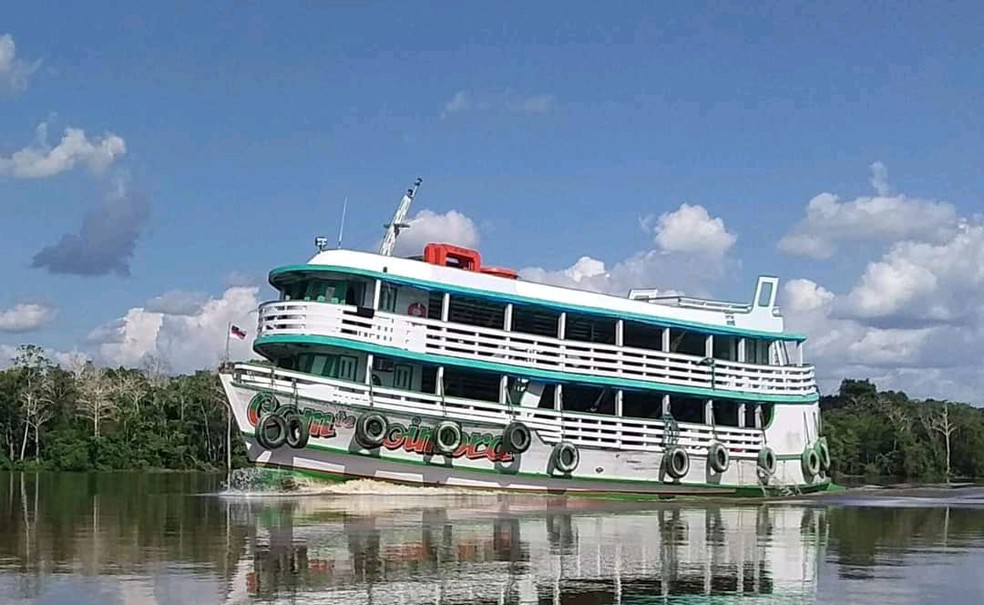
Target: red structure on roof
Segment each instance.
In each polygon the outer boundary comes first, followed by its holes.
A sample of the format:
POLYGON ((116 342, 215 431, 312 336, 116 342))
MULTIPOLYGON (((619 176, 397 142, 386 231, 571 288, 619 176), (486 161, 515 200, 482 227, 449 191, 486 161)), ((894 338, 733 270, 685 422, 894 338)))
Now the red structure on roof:
POLYGON ((428 263, 443 266, 459 268, 464 270, 512 279, 517 279, 517 272, 512 269, 497 267, 483 267, 480 253, 476 250, 450 244, 440 243, 430 243, 425 246, 424 253, 424 261, 428 263))

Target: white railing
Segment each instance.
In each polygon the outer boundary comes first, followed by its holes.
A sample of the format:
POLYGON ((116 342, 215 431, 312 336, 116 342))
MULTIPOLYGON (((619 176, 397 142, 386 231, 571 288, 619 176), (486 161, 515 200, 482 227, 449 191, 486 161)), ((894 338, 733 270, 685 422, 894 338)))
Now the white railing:
POLYGON ((670 352, 561 339, 376 311, 372 317, 358 315, 356 307, 321 303, 291 301, 266 303, 260 306, 258 321, 258 336, 285 335, 321 335, 387 346, 422 354, 437 354, 465 360, 487 362, 510 366, 599 377, 628 379, 672 385, 759 394, 789 396, 808 395, 814 393, 814 370, 812 366, 781 366, 740 363, 670 352))
POLYGON ((290 399, 296 392, 300 398, 402 413, 451 418, 463 422, 489 423, 504 426, 513 419, 522 420, 548 444, 566 440, 580 446, 616 449, 630 451, 663 451, 671 441, 696 455, 704 455, 713 441, 720 441, 727 447, 732 457, 751 459, 755 457, 763 444, 763 430, 755 429, 679 423, 667 434, 666 423, 659 419, 644 419, 580 413, 542 408, 526 408, 485 401, 449 397, 366 385, 252 364, 237 364, 233 369, 235 380, 251 387, 274 391, 290 399))

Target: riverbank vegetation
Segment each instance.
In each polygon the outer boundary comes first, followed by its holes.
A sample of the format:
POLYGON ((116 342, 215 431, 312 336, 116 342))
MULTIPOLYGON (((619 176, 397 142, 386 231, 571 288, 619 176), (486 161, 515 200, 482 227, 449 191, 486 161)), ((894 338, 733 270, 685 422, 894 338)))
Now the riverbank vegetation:
POLYGON ((57 470, 188 469, 208 470, 242 466, 246 461, 242 442, 230 426, 224 397, 216 372, 201 371, 190 375, 169 377, 161 363, 152 361, 139 369, 107 369, 76 359, 61 367, 48 358, 40 347, 24 345, 18 348, 11 368, 0 372, 0 468, 37 468, 57 470))
MULTIPOLYGON (((229 425, 225 399, 216 372, 200 371, 190 375, 170 376, 158 360, 150 360, 140 368, 103 369, 79 359, 57 366, 38 346, 19 346, 12 368, 0 372, 0 468, 43 468, 55 470, 166 469, 218 469, 245 465, 245 450, 235 428, 229 425)), ((902 392, 880 391, 868 380, 844 380, 837 394, 821 398, 822 427, 830 445, 834 476, 928 481, 984 477, 984 409, 946 401, 910 399, 902 392)))

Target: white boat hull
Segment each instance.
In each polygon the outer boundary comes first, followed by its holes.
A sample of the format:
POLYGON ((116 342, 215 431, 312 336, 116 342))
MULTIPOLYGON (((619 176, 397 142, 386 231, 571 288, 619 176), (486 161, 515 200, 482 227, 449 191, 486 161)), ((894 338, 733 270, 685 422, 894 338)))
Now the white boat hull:
MULTIPOLYGON (((564 474, 554 468, 554 444, 546 442, 536 427, 531 432, 532 441, 525 453, 513 455, 503 451, 499 442, 507 421, 461 421, 463 442, 450 457, 434 452, 429 436, 431 428, 445 417, 437 414, 376 409, 390 422, 383 445, 372 450, 359 446, 355 426, 358 415, 375 410, 367 400, 364 405, 298 398, 295 405, 309 420, 310 436, 305 448, 296 449, 285 445, 272 449, 261 447, 254 430, 261 412, 259 406, 262 399, 271 397, 280 405, 291 405, 295 401, 291 394, 235 382, 233 374, 221 373, 220 377, 252 464, 287 468, 337 479, 368 478, 420 485, 435 485, 467 488, 549 493, 560 492, 600 494, 756 496, 812 492, 825 489, 830 482, 821 475, 810 480, 803 476, 799 456, 777 455, 777 470, 764 489, 754 455, 734 456, 725 472, 714 472, 706 457, 691 452, 688 473, 676 480, 667 473, 663 451, 620 451, 616 449, 578 445, 579 463, 573 471, 564 474)), ((796 420, 778 410, 772 431, 796 420)))

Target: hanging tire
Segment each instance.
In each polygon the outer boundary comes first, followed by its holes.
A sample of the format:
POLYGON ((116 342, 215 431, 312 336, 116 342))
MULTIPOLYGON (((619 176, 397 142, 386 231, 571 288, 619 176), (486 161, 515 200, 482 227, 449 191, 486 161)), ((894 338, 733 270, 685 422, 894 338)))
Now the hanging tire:
POLYGON ((577 467, 579 463, 579 453, 576 447, 571 442, 562 441, 553 447, 552 457, 553 467, 557 470, 565 474, 573 472, 577 467))
POLYGON ((729 468, 730 462, 730 455, 726 447, 721 442, 715 442, 711 444, 708 453, 708 462, 711 468, 717 473, 723 473, 729 468))
POLYGON ((828 445, 825 437, 820 437, 815 445, 815 448, 819 458, 821 467, 825 470, 829 470, 831 463, 831 459, 828 445))
POLYGON ((271 413, 268 412, 260 418, 255 429, 255 435, 257 443, 265 449, 274 450, 282 446, 286 441, 288 432, 286 422, 283 417, 275 412, 271 413))
POLYGON ((301 449, 305 448, 309 440, 310 435, 309 430, 309 420, 297 413, 286 416, 286 429, 287 433, 286 440, 286 444, 290 447, 296 449, 301 449))
POLYGON ((462 431, 460 427, 456 422, 446 420, 437 424, 432 432, 435 451, 446 456, 452 455, 460 446, 462 442, 462 431))
POLYGON ((805 477, 810 478, 814 477, 819 473, 821 465, 820 457, 817 452, 815 447, 810 447, 808 444, 801 455, 802 469, 805 477))
POLYGON ((777 461, 776 457, 772 449, 768 447, 763 447, 760 451, 757 458, 757 466, 770 474, 774 474, 776 469, 777 461))
POLYGON ((502 441, 505 451, 511 454, 521 454, 528 450, 531 444, 531 433, 529 428, 521 422, 513 421, 507 425, 502 434, 502 441))
POLYGON ((688 473, 690 464, 689 455, 682 447, 674 446, 669 449, 664 457, 667 474, 676 479, 681 479, 688 473))
POLYGON ((355 436, 358 443, 366 449, 372 449, 377 448, 383 444, 388 427, 388 421, 383 415, 377 412, 368 412, 361 415, 357 420, 355 428, 355 436))

